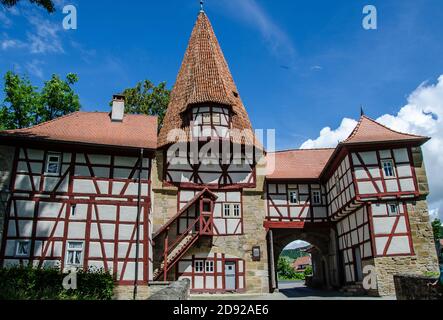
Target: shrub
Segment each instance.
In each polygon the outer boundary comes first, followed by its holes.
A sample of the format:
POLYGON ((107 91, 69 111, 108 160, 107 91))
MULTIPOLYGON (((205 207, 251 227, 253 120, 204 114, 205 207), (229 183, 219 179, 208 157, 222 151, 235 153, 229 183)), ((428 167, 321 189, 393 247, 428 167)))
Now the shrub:
POLYGON ((65 274, 62 274, 59 269, 40 269, 29 267, 13 267, 0 269, 0 299, 3 300, 107 300, 111 299, 113 295, 114 281, 111 274, 100 269, 90 269, 86 271, 80 270, 77 274, 77 290, 65 290, 62 284, 65 274))

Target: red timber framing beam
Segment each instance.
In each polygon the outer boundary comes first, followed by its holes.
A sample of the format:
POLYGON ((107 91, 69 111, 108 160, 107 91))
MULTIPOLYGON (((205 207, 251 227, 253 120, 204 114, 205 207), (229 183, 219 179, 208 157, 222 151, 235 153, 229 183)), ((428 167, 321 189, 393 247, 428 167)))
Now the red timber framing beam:
POLYGON ((327 214, 327 200, 322 188, 320 181, 313 181, 311 180, 304 182, 297 180, 292 181, 288 180, 271 180, 267 179, 266 182, 265 193, 266 191, 267 220, 276 220, 284 222, 302 221, 309 222, 325 222, 329 221, 327 214), (290 203, 289 194, 289 190, 293 189, 297 189, 298 193, 299 202, 294 204, 290 203), (312 191, 319 191, 320 193, 321 204, 312 204, 312 191), (325 217, 318 218, 314 217, 314 208, 325 208, 325 217), (285 196, 285 204, 276 204, 272 197, 273 196, 285 196), (295 208, 299 208, 301 209, 297 216, 291 216, 290 211, 295 208), (308 187, 308 192, 303 193, 299 191, 302 184, 308 187), (271 208, 275 209, 279 216, 270 216, 270 212, 271 208), (276 192, 269 192, 270 185, 275 185, 276 192), (296 185, 298 188, 289 188, 290 185, 296 185), (280 191, 280 186, 285 186, 284 191, 280 191), (319 185, 319 188, 312 188, 312 185, 319 185), (281 211, 285 209, 287 214, 285 214, 281 211), (301 200, 305 202, 301 204, 301 200), (306 217, 302 216, 306 213, 306 217))
MULTIPOLYGON (((167 148, 163 149, 163 157, 164 161, 163 166, 163 175, 164 179, 163 184, 166 187, 173 186, 184 189, 198 189, 203 187, 216 190, 225 190, 245 188, 256 188, 256 156, 254 152, 253 156, 252 163, 248 163, 249 167, 249 170, 237 170, 229 171, 229 168, 232 164, 234 160, 234 148, 233 143, 230 142, 230 160, 229 164, 222 164, 222 157, 218 156, 217 160, 220 167, 220 171, 203 170, 201 167, 203 162, 199 161, 198 163, 192 164, 189 142, 187 145, 187 163, 191 169, 173 169, 168 161, 167 148), (183 172, 191 174, 188 182, 174 182, 170 172, 183 172), (217 183, 205 183, 201 175, 206 173, 211 174, 216 173, 220 175, 217 183), (233 174, 248 174, 250 175, 247 182, 235 182, 231 175, 233 174)), ((227 141, 222 139, 205 139, 205 141, 199 141, 199 152, 204 145, 215 141, 219 143, 219 148, 218 152, 222 152, 222 145, 227 141)), ((245 146, 242 144, 241 149, 242 153, 245 153, 245 146)))

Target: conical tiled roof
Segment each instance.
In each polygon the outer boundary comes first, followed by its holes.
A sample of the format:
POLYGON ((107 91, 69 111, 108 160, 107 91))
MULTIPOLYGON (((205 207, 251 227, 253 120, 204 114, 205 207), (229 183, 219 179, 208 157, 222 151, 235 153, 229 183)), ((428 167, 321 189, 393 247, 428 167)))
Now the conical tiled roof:
POLYGON ((429 138, 422 136, 410 134, 402 133, 391 129, 387 127, 364 115, 363 115, 355 128, 351 134, 342 144, 349 144, 370 143, 383 142, 406 141, 425 141, 429 139, 429 138))
POLYGON ((170 142, 167 138, 169 132, 174 129, 185 129, 181 115, 190 105, 202 103, 214 103, 231 106, 234 113, 232 120, 232 129, 248 129, 252 131, 252 128, 247 113, 238 93, 237 89, 228 66, 209 20, 204 12, 200 12, 192 33, 175 85, 171 93, 171 98, 164 121, 162 129, 160 131, 158 142, 159 147, 167 146, 170 142))

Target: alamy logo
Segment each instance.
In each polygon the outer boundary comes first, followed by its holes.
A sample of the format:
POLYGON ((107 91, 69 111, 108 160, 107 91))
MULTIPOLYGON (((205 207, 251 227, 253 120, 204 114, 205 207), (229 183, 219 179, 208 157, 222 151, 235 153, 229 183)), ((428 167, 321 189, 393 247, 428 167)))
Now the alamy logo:
POLYGON ((76 290, 77 288, 77 271, 75 270, 70 270, 68 274, 64 277, 62 284, 63 288, 66 290, 71 290, 69 289, 76 290))
POLYGON ((377 8, 373 5, 366 5, 363 9, 363 14, 365 14, 365 17, 363 18, 362 25, 365 30, 376 30, 377 28, 377 8))
POLYGON ((363 288, 366 290, 373 290, 377 289, 377 280, 375 267, 372 265, 366 265, 363 269, 363 274, 365 275, 363 279, 363 288))
POLYGON ((67 5, 63 7, 63 14, 67 15, 63 18, 63 28, 66 30, 71 30, 69 29, 76 30, 77 28, 77 10, 75 6, 73 5, 67 5))

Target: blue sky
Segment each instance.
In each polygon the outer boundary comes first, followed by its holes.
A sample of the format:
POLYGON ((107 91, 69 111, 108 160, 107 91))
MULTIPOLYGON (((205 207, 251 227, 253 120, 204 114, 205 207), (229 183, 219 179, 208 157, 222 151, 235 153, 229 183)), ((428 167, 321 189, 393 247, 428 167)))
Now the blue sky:
MULTIPOLYGON (((395 119, 387 122, 398 127, 399 113, 421 87, 435 85, 443 71, 443 3, 439 0, 335 0, 300 1, 286 0, 206 0, 205 9, 213 25, 253 124, 254 128, 275 128, 277 132, 277 149, 297 148, 309 139, 313 141, 310 146, 319 147, 326 146, 342 132, 344 118, 358 119, 361 104, 369 116, 376 118, 392 114, 395 119), (378 30, 362 29, 363 7, 368 4, 376 5, 378 13, 378 30), (318 143, 319 131, 328 126, 332 128, 326 143, 318 143)), ((198 0, 142 1, 70 1, 56 0, 58 12, 50 16, 43 10, 24 2, 12 11, 0 8, 0 75, 10 70, 28 74, 33 83, 39 86, 54 73, 64 75, 69 72, 78 73, 80 80, 74 89, 79 93, 83 111, 108 110, 108 102, 113 94, 146 78, 155 82, 166 81, 171 88, 174 82, 194 23, 199 10, 198 0), (63 14, 61 9, 64 4, 74 4, 78 12, 78 29, 66 31, 62 27, 63 14)), ((437 142, 442 126, 439 120, 436 127, 437 142)), ((435 151, 429 158, 440 158, 440 153, 435 151)), ((410 123, 409 130, 421 132, 410 123)))

